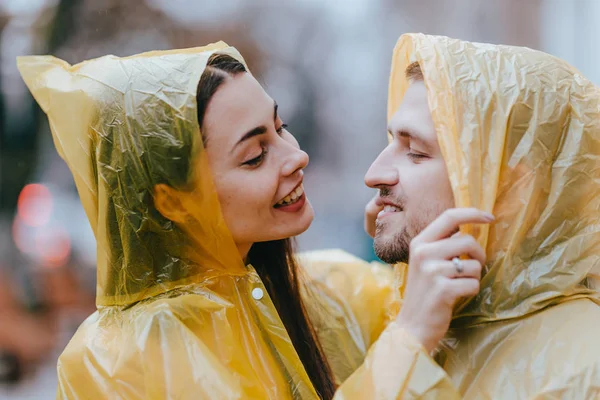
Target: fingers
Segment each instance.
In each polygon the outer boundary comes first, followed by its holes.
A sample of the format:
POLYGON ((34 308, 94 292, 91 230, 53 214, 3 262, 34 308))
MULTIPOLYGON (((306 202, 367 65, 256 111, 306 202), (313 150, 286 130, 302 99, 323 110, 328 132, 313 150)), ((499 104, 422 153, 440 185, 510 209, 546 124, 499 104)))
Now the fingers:
POLYGON ((415 245, 411 249, 411 255, 414 251, 415 260, 419 261, 435 259, 440 260, 450 260, 455 257, 459 257, 463 255, 467 255, 471 258, 476 260, 481 264, 485 264, 486 256, 484 249, 479 244, 472 235, 461 235, 445 239, 432 243, 419 244, 415 245))
POLYGON ((383 210, 383 206, 377 205, 376 200, 377 196, 368 202, 365 208, 365 215, 364 226, 365 230, 369 236, 374 237, 376 232, 376 221, 378 213, 383 210))
POLYGON ((479 293, 480 285, 480 280, 472 278, 450 279, 443 278, 436 281, 436 283, 432 288, 429 295, 435 297, 439 305, 445 305, 449 307, 447 311, 450 315, 452 312, 452 308, 459 299, 463 298, 475 296, 479 293))
POLYGON ((460 260, 462 267, 462 272, 459 272, 455 264, 451 261, 433 261, 425 262, 422 266, 423 273, 433 276, 437 276, 439 275, 444 277, 457 279, 460 278, 470 278, 479 280, 481 278, 482 264, 476 260, 460 260))
POLYGON ((479 224, 488 224, 494 221, 494 216, 490 214, 474 208, 456 208, 447 210, 443 213, 421 232, 413 241, 420 243, 428 243, 444 239, 453 234, 459 229, 461 225, 472 223, 479 224))
POLYGON ((465 278, 463 279, 455 279, 447 280, 446 289, 446 293, 448 301, 453 304, 461 298, 466 297, 476 296, 479 292, 480 288, 480 283, 479 279, 469 278, 465 278))

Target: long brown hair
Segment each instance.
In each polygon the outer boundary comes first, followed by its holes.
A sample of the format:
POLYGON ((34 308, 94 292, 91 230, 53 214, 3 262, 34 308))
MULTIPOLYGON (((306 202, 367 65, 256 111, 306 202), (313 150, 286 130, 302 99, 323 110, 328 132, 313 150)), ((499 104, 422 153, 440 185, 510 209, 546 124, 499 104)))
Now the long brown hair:
MULTIPOLYGON (((333 374, 320 345, 301 298, 298 268, 293 255, 293 243, 291 239, 255 243, 249 252, 247 261, 253 265, 263 282, 291 339, 297 353, 315 389, 323 399, 331 399, 335 391, 335 386, 333 374)), ((220 54, 214 54, 209 60, 198 86, 197 98, 198 122, 201 127, 208 104, 210 100, 219 87, 228 77, 247 72, 243 64, 231 56, 220 54)))

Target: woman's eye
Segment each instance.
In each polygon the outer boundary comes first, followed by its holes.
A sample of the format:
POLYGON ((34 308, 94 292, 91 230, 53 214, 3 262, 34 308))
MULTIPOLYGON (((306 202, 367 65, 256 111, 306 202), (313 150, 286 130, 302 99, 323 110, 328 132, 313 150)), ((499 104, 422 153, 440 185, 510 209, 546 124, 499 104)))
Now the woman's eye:
POLYGON ((261 154, 258 156, 254 158, 244 162, 243 165, 254 166, 258 166, 264 159, 267 153, 267 149, 263 148, 261 154))
POLYGON ((280 128, 278 130, 277 128, 277 132, 280 136, 282 134, 283 130, 287 129, 288 125, 286 124, 282 124, 280 128))

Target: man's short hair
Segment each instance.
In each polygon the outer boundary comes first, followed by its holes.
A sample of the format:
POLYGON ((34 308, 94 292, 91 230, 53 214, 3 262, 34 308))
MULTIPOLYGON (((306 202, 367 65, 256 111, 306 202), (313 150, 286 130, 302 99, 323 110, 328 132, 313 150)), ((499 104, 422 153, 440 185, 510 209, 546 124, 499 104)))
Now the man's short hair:
POLYGON ((419 63, 417 62, 413 62, 406 68, 405 73, 406 77, 410 82, 419 81, 423 81, 424 79, 422 71, 419 63))

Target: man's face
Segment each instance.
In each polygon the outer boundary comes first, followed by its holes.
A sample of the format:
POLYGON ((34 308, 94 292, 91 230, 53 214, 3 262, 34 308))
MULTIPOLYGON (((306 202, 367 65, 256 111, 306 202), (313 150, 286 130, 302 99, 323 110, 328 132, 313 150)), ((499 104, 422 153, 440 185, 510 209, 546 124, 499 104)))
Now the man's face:
POLYGON ((373 163, 365 176, 365 183, 370 187, 380 189, 378 203, 385 206, 377 217, 374 244, 376 255, 386 263, 408 262, 410 241, 446 209, 454 207, 453 194, 449 180, 445 162, 438 144, 434 125, 428 105, 426 88, 423 81, 415 81, 408 88, 401 104, 390 121, 388 129, 394 140, 384 149, 373 163))

